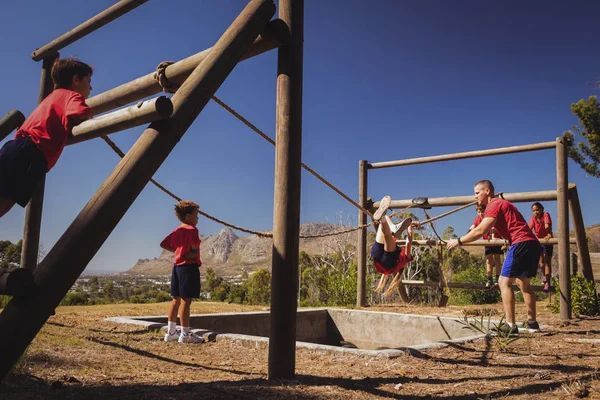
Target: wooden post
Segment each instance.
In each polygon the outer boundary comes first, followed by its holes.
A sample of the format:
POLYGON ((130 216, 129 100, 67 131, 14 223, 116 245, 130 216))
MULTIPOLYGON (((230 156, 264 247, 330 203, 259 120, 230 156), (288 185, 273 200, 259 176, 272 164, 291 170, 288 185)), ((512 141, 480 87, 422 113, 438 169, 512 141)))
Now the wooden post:
POLYGON ((34 51, 31 56, 34 61, 39 61, 55 54, 61 49, 101 27, 149 0, 122 0, 105 10, 56 39, 34 51))
POLYGON ((0 315, 0 379, 3 379, 68 291, 154 174, 232 70, 241 56, 276 11, 272 0, 252 0, 216 43, 209 58, 199 65, 173 97, 174 112, 171 118, 152 123, 145 131, 58 241, 42 262, 34 275, 37 290, 31 297, 13 298, 0 315))
POLYGON ((571 276, 573 276, 577 275, 578 271, 578 257, 577 253, 571 253, 571 276))
MULTIPOLYGON (((39 243, 45 186, 45 175, 38 184, 26 208, 25 220, 23 237, 20 266, 31 271, 36 269, 38 263, 39 243)), ((50 57, 43 60, 38 100, 38 104, 42 102, 54 89, 53 83, 51 77, 51 71, 54 61, 60 56, 56 52, 53 57, 50 57)))
POLYGON ((0 141, 4 140, 11 132, 21 126, 25 120, 24 115, 20 111, 16 110, 11 110, 5 117, 0 120, 0 141))
POLYGON ((299 234, 301 174, 302 106, 304 0, 279 0, 279 18, 287 24, 290 36, 290 41, 279 48, 278 54, 275 179, 272 274, 268 376, 268 380, 293 378, 295 374, 295 364, 296 318, 297 304, 295 300, 296 287, 298 280, 299 234))
POLYGON ((22 296, 30 294, 34 288, 34 283, 32 271, 22 268, 14 268, 10 269, 0 268, 0 294, 12 296, 22 296))
POLYGON ((560 318, 563 320, 568 320, 572 318, 571 301, 571 289, 569 259, 569 230, 568 207, 568 160, 564 137, 558 137, 556 140, 556 158, 557 180, 557 203, 558 225, 558 234, 559 238, 558 249, 560 296, 560 318))
MULTIPOLYGON (((357 307, 364 307, 366 304, 366 282, 367 260, 367 228, 365 227, 358 232, 357 255, 357 307)), ((359 203, 363 208, 367 208, 368 178, 368 162, 365 160, 359 160, 359 175, 358 188, 359 192, 358 197, 359 203)), ((367 222, 367 215, 359 209, 358 214, 358 226, 365 225, 367 222)))
POLYGON ((569 191, 569 204, 576 237, 578 252, 578 256, 581 262, 583 276, 588 280, 594 281, 594 277, 585 229, 577 188, 572 186, 569 191))
POLYGON ((94 118, 88 120, 73 128, 72 135, 67 141, 67 145, 78 143, 148 123, 170 117, 173 111, 173 106, 171 100, 167 97, 161 96, 156 98, 141 102, 136 105, 122 109, 94 118))

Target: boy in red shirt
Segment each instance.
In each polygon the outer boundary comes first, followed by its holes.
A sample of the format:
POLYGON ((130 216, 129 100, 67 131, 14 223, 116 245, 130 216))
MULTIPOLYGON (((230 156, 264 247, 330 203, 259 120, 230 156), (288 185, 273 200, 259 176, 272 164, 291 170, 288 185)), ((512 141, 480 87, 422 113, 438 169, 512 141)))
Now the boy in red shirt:
MULTIPOLYGON (((503 253, 502 246, 485 246, 485 252, 487 271, 488 279, 486 283, 486 288, 490 288, 498 283, 500 273, 502 264, 501 265, 500 257, 503 253), (496 282, 494 285, 493 276, 495 270, 496 282)), ((483 218, 486 206, 483 204, 478 204, 476 207, 477 215, 468 231, 469 232, 480 224, 483 218)), ((489 234, 484 234, 482 239, 486 240, 495 239, 495 231, 493 227, 489 234)))
POLYGON ((175 259, 172 271, 170 293, 173 298, 168 314, 168 330, 163 341, 178 341, 182 343, 203 343, 204 339, 190 331, 190 308, 193 298, 200 298, 200 277, 199 268, 202 264, 200 259, 199 248, 201 242, 197 228, 199 205, 191 201, 180 201, 175 207, 175 215, 183 223, 161 242, 160 247, 175 254, 175 259), (178 311, 182 330, 176 330, 178 311))
POLYGON ((539 242, 516 207, 510 202, 500 198, 494 198, 494 185, 488 180, 482 180, 475 185, 474 190, 478 204, 486 204, 483 220, 478 226, 460 238, 449 240, 446 247, 450 249, 476 240, 493 228, 504 238, 509 241, 510 247, 504 262, 499 279, 499 284, 507 322, 498 327, 499 331, 511 336, 518 336, 519 332, 515 322, 515 300, 512 285, 515 281, 522 291, 527 310, 528 321, 522 325, 530 331, 539 331, 539 325, 536 319, 536 297, 530 285, 530 279, 536 275, 540 252, 539 242))
POLYGON ((0 150, 0 218, 4 215, 17 203, 23 207, 27 205, 37 185, 56 163, 62 152, 73 127, 90 117, 90 108, 85 102, 92 90, 91 83, 92 69, 89 65, 72 58, 56 59, 50 73, 54 84, 54 91, 44 99, 17 131, 13 140, 7 142, 0 150))
MULTIPOLYGON (((544 211, 543 205, 536 201, 532 206, 532 210, 533 214, 530 219, 529 226, 532 230, 540 242, 546 242, 553 237, 552 230, 552 221, 549 213, 544 211)), ((540 267, 544 267, 545 280, 543 283, 543 290, 548 292, 551 279, 551 263, 553 252, 553 245, 541 244, 541 253, 539 263, 540 267)))

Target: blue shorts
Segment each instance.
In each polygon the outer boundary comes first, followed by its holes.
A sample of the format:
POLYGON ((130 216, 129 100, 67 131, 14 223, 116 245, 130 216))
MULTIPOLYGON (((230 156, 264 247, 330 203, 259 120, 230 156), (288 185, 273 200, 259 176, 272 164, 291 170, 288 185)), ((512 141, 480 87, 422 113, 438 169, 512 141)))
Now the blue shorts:
POLYGON ((503 246, 492 246, 488 247, 485 247, 485 255, 496 254, 501 255, 503 254, 502 247, 503 246))
POLYGON ((553 250, 554 246, 552 245, 540 245, 542 254, 547 256, 552 257, 553 253, 553 250))
POLYGON ((200 273, 198 264, 194 263, 195 264, 174 265, 172 271, 170 293, 172 297, 191 298, 200 298, 200 273))
POLYGON ((397 246, 396 251, 392 252, 386 252, 384 249, 384 244, 376 242, 372 245, 371 254, 372 258, 386 268, 389 269, 396 267, 399 261, 399 257, 402 250, 397 246))
POLYGON ((522 242, 512 245, 508 251, 501 272, 500 276, 511 278, 531 278, 535 276, 537 272, 540 254, 540 246, 538 240, 532 240, 530 241, 522 242))
POLYGON ((37 185, 44 177, 47 171, 47 163, 45 157, 30 138, 25 138, 21 137, 5 143, 0 150, 0 196, 5 197, 17 203, 22 207, 25 207, 31 198, 37 185))

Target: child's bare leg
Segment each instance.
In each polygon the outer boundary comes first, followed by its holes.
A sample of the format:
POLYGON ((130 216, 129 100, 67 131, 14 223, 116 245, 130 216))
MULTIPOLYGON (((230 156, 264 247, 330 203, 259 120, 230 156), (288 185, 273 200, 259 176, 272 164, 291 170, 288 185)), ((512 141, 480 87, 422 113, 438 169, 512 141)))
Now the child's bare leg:
POLYGON ((487 273, 488 279, 492 279, 493 274, 494 262, 494 255, 492 254, 488 254, 486 257, 486 261, 487 273))
POLYGON ((396 252, 396 239, 392 234, 390 226, 392 222, 388 215, 381 219, 377 233, 376 238, 377 243, 380 243, 384 244, 384 250, 387 252, 396 252))
POLYGON ((390 295, 393 291, 395 289, 399 286, 400 282, 401 273, 399 271, 395 276, 387 290, 385 291, 383 295, 386 296, 390 295))
POLYGON ((380 292, 384 287, 387 281, 388 277, 388 275, 386 275, 382 274, 378 285, 375 289, 376 292, 380 292))
POLYGON ((180 304, 181 297, 174 297, 171 302, 168 314, 168 321, 171 322, 177 322, 177 314, 180 304))
POLYGON ((496 277, 499 277, 501 270, 502 265, 501 260, 500 254, 494 254, 495 273, 496 277))
POLYGON ((0 196, 0 217, 4 216, 4 215, 10 211, 15 204, 15 201, 12 200, 8 198, 0 196))
POLYGON ((189 328, 190 326, 190 309, 192 301, 192 299, 190 298, 181 298, 181 304, 179 308, 179 313, 181 325, 183 327, 189 328))

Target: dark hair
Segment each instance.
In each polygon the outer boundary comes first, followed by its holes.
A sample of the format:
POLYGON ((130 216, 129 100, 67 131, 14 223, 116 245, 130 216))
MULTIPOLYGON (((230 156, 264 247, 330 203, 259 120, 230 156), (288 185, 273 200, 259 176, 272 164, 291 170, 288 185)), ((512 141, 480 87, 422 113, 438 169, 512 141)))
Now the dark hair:
POLYGON ((480 211, 485 211, 486 207, 486 205, 484 204, 478 204, 476 207, 476 211, 482 210, 480 211))
POLYGON ((536 203, 533 203, 531 207, 537 206, 539 210, 540 209, 543 213, 544 209, 544 208, 542 204, 538 202, 534 202, 536 203))
POLYGON ((93 72, 92 68, 87 64, 74 58, 66 58, 62 59, 57 59, 53 64, 51 72, 52 81, 53 81, 55 89, 62 88, 69 88, 72 83, 73 77, 77 75, 78 77, 82 78, 86 76, 91 76, 93 72))
POLYGON ((185 220, 185 216, 192 213, 196 210, 199 210, 199 205, 196 203, 192 201, 183 200, 176 204, 175 209, 175 213, 178 219, 182 222, 185 220))
POLYGON ((474 185, 476 186, 481 185, 490 189, 492 196, 495 192, 495 190, 494 186, 491 181, 487 180, 481 180, 474 185))

